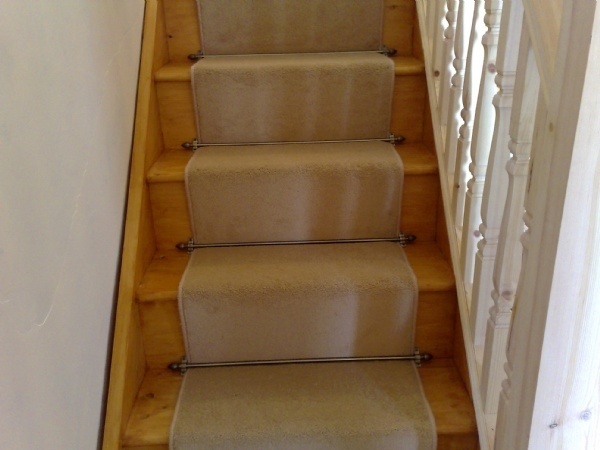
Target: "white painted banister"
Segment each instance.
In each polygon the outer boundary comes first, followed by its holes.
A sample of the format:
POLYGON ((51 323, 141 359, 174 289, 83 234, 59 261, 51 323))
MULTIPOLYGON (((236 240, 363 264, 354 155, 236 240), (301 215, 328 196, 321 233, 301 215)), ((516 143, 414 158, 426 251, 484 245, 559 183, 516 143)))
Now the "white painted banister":
MULTIPOLYGON (((520 0, 504 0, 503 5, 501 25, 501 38, 498 45, 496 66, 497 66, 496 84, 499 90, 492 101, 496 111, 495 126, 488 162, 481 208, 481 224, 479 228, 482 238, 479 242, 475 262, 475 270, 473 286, 471 318, 471 330, 476 346, 483 345, 490 308, 493 304, 491 294, 493 287, 492 278, 508 184, 508 175, 506 171, 506 165, 509 159, 509 129, 521 30, 523 19, 523 8, 520 0)), ((499 392, 499 382, 494 389, 499 392)), ((484 402, 487 396, 483 394, 484 402)))
POLYGON ((512 155, 507 165, 508 177, 508 189, 500 231, 499 240, 493 276, 493 289, 492 296, 494 303, 487 325, 485 349, 482 370, 482 394, 486 399, 486 411, 496 411, 500 384, 504 376, 504 366, 511 314, 518 284, 523 249, 520 240, 524 227, 523 219, 525 194, 528 182, 532 139, 540 89, 540 79, 533 52, 530 46, 529 36, 524 33, 521 41, 518 74, 515 89, 515 100, 511 119, 509 148, 512 155))
POLYGON ((475 0, 475 6, 472 23, 467 57, 462 100, 463 107, 461 111, 462 124, 459 129, 459 133, 454 172, 454 192, 452 196, 453 223, 458 231, 462 228, 466 190, 468 166, 470 162, 470 151, 472 132, 482 67, 483 53, 483 47, 481 40, 486 27, 483 20, 484 14, 484 0, 475 0))
POLYGON ((573 448, 600 448, 600 308, 600 159, 600 102, 597 94, 600 84, 600 11, 597 0, 485 0, 486 20, 483 16, 484 0, 416 0, 424 51, 430 105, 452 264, 457 280, 456 286, 470 379, 482 450, 565 450, 573 448), (498 42, 495 78, 493 72, 495 38, 498 42), (452 72, 445 59, 453 53, 452 72), (501 27, 496 27, 500 6, 502 10, 501 27), (447 51, 453 36, 453 52, 447 51), (479 243, 473 231, 481 232, 479 243))
MULTIPOLYGON (((496 63, 497 50, 502 8, 503 4, 502 0, 485 0, 485 11, 484 22, 488 28, 482 39, 484 54, 473 131, 473 139, 471 145, 471 162, 469 166, 470 178, 467 185, 462 233, 461 267, 463 274, 463 280, 466 285, 471 285, 473 280, 475 256, 477 249, 477 244, 481 236, 479 229, 481 222, 481 207, 488 161, 494 129, 495 117, 493 98, 497 91, 497 87, 494 80, 497 72, 496 63)), ((473 313, 473 305, 470 312, 473 313)))
POLYGON ((445 127, 448 114, 448 109, 450 94, 452 71, 452 62, 454 58, 454 40, 456 32, 456 24, 458 8, 458 0, 447 0, 447 9, 446 18, 447 26, 444 31, 443 36, 443 45, 442 68, 440 79, 440 100, 438 103, 439 114, 441 121, 441 125, 445 127))
MULTIPOLYGON (((446 17, 446 1, 441 0, 437 0, 434 19, 434 29, 432 53, 433 57, 433 72, 439 83, 440 76, 442 72, 444 47, 443 44, 446 17)), ((438 84, 438 92, 437 94, 439 102, 440 96, 440 90, 438 84)))
MULTIPOLYGON (((454 43, 454 59, 452 65, 454 70, 454 74, 451 78, 451 83, 446 123, 446 133, 444 147, 444 158, 442 170, 448 175, 448 179, 452 181, 455 167, 458 133, 460 125, 460 112, 462 108, 462 99, 469 39, 471 34, 471 30, 474 8, 474 0, 459 0, 454 43)), ((452 194, 455 190, 448 191, 452 194)))
POLYGON ((600 391, 600 306, 598 291, 600 284, 600 157, 597 150, 600 146, 600 106, 597 95, 600 72, 600 8, 595 0, 564 3, 556 66, 552 80, 546 121, 539 121, 534 138, 533 168, 526 203, 526 222, 529 228, 524 240, 525 253, 515 308, 508 351, 507 371, 508 379, 503 385, 499 411, 496 445, 497 450, 522 449, 594 449, 600 447, 599 417, 600 391))

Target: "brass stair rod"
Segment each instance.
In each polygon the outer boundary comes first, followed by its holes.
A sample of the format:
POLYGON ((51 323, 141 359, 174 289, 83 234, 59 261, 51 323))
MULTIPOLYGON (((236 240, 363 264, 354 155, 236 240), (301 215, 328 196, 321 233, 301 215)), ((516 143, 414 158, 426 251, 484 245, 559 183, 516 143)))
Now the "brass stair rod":
POLYGON ((422 362, 430 361, 434 357, 428 353, 421 354, 417 348, 413 355, 390 356, 358 357, 344 357, 322 358, 291 359, 277 360, 238 361, 232 362, 198 363, 188 363, 185 358, 179 363, 172 363, 167 367, 174 371, 180 371, 183 373, 189 369, 194 368, 233 367, 242 366, 281 365, 293 364, 316 363, 353 362, 399 361, 415 361, 419 367, 422 362))
POLYGON ((196 244, 191 239, 186 243, 180 243, 175 246, 180 250, 188 251, 199 248, 212 248, 235 247, 271 246, 282 245, 299 245, 322 244, 355 243, 400 242, 403 245, 414 242, 417 238, 413 235, 402 235, 395 238, 376 238, 354 239, 311 240, 293 241, 279 241, 257 242, 224 243, 206 244, 196 244))

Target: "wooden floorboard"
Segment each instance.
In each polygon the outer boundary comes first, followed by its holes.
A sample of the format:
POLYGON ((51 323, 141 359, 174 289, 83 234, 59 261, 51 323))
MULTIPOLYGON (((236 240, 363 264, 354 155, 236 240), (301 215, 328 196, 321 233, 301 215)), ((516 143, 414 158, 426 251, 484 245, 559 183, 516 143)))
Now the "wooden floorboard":
MULTIPOLYGON (((438 450, 458 449, 463 450, 475 449, 477 444, 477 432, 473 409, 467 392, 451 359, 442 359, 433 361, 423 366, 419 371, 425 392, 435 418, 439 441, 438 450)), ((157 449, 168 444, 170 427, 182 378, 180 374, 160 369, 148 371, 138 395, 123 441, 124 448, 157 449)))

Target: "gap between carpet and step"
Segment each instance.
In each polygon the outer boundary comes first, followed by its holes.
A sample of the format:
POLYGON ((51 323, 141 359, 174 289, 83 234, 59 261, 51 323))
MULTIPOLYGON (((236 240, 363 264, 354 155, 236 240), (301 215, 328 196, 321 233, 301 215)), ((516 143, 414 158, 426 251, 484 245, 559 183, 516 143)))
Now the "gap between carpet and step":
MULTIPOLYGON (((427 398, 435 418, 438 437, 438 450, 449 450, 453 449, 472 450, 477 449, 477 430, 471 401, 453 361, 449 359, 440 359, 430 362, 419 369, 419 375, 427 398)), ((168 449, 169 432, 181 383, 183 379, 179 374, 168 370, 154 369, 147 372, 137 396, 123 439, 123 447, 133 449, 143 447, 156 449, 168 449)))

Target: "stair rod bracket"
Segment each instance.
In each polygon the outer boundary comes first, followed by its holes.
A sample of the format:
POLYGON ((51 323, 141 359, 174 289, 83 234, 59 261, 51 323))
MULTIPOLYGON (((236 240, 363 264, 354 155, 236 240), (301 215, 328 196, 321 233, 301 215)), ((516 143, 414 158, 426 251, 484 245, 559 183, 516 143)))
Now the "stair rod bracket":
POLYGON ((204 58, 204 54, 202 50, 200 50, 195 53, 187 55, 188 60, 193 61, 197 61, 204 58))
POLYGON ((417 236, 411 235, 405 235, 401 233, 397 238, 377 238, 355 239, 310 240, 292 241, 247 242, 231 243, 196 244, 191 237, 187 242, 183 242, 176 245, 177 250, 186 251, 190 254, 196 249, 203 248, 245 247, 261 246, 294 245, 304 245, 333 244, 356 243, 396 242, 398 242, 402 247, 415 242, 417 236))
POLYGON ((186 373, 188 369, 199 368, 226 367, 253 366, 282 365, 296 364, 319 363, 354 362, 400 361, 414 361, 417 367, 421 367, 422 363, 432 360, 433 356, 429 353, 420 353, 419 349, 415 348, 413 355, 390 356, 356 357, 311 358, 301 359, 265 360, 204 363, 190 363, 184 356, 179 363, 171 363, 167 368, 173 371, 179 371, 182 375, 186 373))
POLYGON ((389 57, 392 57, 396 55, 397 54, 397 50, 392 48, 388 48, 387 46, 383 45, 380 48, 380 53, 381 53, 389 57))
POLYGON ((381 142, 386 142, 396 145, 403 143, 405 141, 405 137, 399 135, 397 136, 390 132, 390 135, 386 138, 340 140, 305 141, 288 141, 266 142, 229 143, 201 143, 196 137, 191 141, 186 141, 181 144, 182 148, 194 151, 202 147, 242 146, 267 145, 301 144, 316 144, 339 143, 374 142, 383 141, 381 142))

